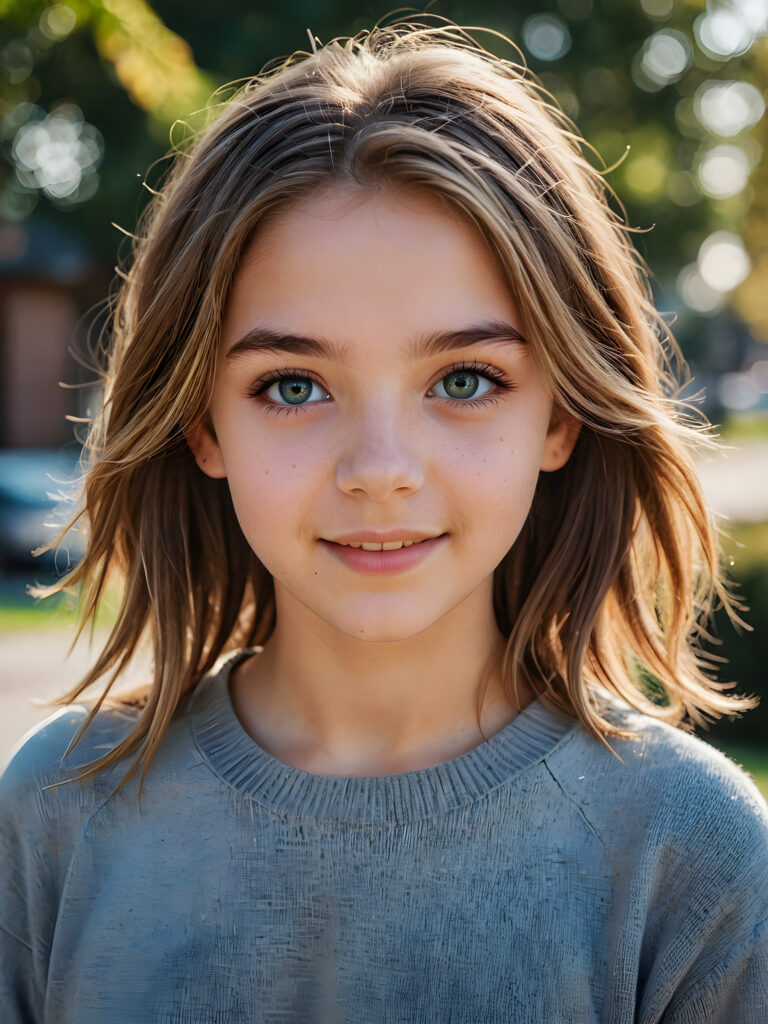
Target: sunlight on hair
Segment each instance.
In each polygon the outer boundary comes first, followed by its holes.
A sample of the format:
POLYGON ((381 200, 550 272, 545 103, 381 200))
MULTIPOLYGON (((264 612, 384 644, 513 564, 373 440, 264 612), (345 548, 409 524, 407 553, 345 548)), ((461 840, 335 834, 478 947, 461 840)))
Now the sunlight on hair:
MULTIPOLYGON (((346 182, 366 191, 386 186, 426 189, 471 219, 498 260, 526 329, 528 347, 556 404, 582 425, 573 456, 558 472, 541 474, 527 523, 494 575, 494 603, 498 629, 506 640, 505 685, 512 695, 521 679, 579 720, 596 739, 625 734, 599 713, 594 694, 603 686, 643 713, 686 728, 754 707, 753 699, 728 695, 713 676, 717 658, 707 652, 707 615, 719 603, 738 619, 738 606, 721 575, 716 525, 693 463, 694 450, 715 447, 706 423, 691 403, 678 398, 686 369, 667 324, 654 307, 647 270, 612 204, 615 197, 584 155, 584 143, 523 64, 493 56, 458 25, 397 22, 282 59, 216 105, 211 124, 190 139, 137 228, 133 256, 114 307, 103 374, 104 400, 87 441, 83 515, 90 526, 89 547, 80 565, 46 593, 79 587, 83 629, 99 607, 108 578, 123 579, 123 601, 111 634, 93 669, 60 703, 70 703, 98 681, 104 688, 94 713, 144 638, 154 651, 153 679, 136 701, 143 707, 133 732, 86 773, 136 753, 128 778, 148 765, 181 699, 230 647, 262 645, 275 627, 273 580, 244 540, 225 481, 200 473, 184 438, 210 405, 222 312, 240 259, 259 224, 329 182, 346 182)), ((187 67, 184 49, 141 13, 141 0, 114 0, 115 17, 138 19, 140 46, 116 24, 100 40, 139 102, 146 105, 161 95, 143 71, 153 38, 162 46, 164 76, 187 67)), ((735 241, 717 234, 703 244, 697 270, 704 285, 720 293, 742 282, 750 269, 735 241)), ((649 82, 672 81, 691 57, 677 37, 660 32, 641 60, 649 82)), ((551 61, 570 44, 554 15, 529 24, 525 43, 551 61)), ((667 187, 659 173, 653 190, 667 187)))

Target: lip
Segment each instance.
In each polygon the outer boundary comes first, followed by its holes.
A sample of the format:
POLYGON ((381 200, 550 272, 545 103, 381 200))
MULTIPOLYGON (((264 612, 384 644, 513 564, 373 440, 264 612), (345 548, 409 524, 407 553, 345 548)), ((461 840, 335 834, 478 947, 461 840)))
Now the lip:
MULTIPOLYGON (((321 539, 319 543, 349 567, 364 574, 383 574, 404 572, 420 564, 438 547, 447 539, 447 533, 439 536, 433 536, 409 547, 405 547, 390 551, 371 551, 346 546, 341 543, 321 539)), ((416 539, 416 534, 404 535, 401 530, 399 535, 387 535, 361 534, 350 536, 350 540, 368 543, 383 543, 406 539, 416 539)))

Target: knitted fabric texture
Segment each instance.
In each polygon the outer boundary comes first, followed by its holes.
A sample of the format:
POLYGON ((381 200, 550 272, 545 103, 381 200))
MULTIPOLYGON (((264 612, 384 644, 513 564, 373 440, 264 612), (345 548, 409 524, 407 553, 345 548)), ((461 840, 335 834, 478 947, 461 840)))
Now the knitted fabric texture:
POLYGON ((231 705, 227 678, 246 650, 229 655, 182 703, 147 773, 140 807, 134 782, 110 797, 126 766, 123 762, 93 780, 42 790, 111 748, 133 725, 132 713, 101 710, 69 760, 60 759, 86 712, 80 705, 61 710, 26 738, 0 781, 0 1017, 5 1024, 169 1024, 314 1022, 318 1024, 547 1022, 630 1024, 752 1024, 768 1020, 768 807, 745 772, 702 741, 644 716, 605 696, 611 717, 643 734, 638 740, 611 740, 619 759, 541 697, 482 746, 447 763, 394 776, 342 778, 316 776, 287 765, 260 749, 242 728, 231 705))

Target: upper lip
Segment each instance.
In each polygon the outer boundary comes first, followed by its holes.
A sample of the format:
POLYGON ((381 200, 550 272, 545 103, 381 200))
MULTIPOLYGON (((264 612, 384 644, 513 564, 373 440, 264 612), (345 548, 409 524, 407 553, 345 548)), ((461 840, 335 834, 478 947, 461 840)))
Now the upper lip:
POLYGON ((399 528, 386 531, 374 531, 368 530, 345 534, 331 540, 331 542, 340 544, 359 543, 387 543, 407 541, 421 541, 443 535, 439 532, 429 532, 399 528))

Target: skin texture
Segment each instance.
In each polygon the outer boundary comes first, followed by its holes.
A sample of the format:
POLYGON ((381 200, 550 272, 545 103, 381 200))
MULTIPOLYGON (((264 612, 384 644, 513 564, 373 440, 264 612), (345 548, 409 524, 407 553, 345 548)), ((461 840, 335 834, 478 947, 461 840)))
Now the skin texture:
MULTIPOLYGON (((557 470, 568 460, 579 426, 565 415, 554 415, 550 394, 525 343, 495 339, 416 359, 408 350, 422 335, 499 319, 526 333, 495 258, 469 220, 426 191, 385 189, 370 191, 336 185, 301 200, 262 224, 241 262, 224 312, 210 416, 187 437, 201 469, 212 477, 226 477, 245 538, 276 581, 277 627, 261 654, 242 663, 229 685, 235 711, 251 737, 281 760, 320 775, 382 775, 424 767, 461 755, 503 727, 518 713, 500 687, 498 667, 503 645, 492 610, 492 573, 516 538, 528 514, 539 472, 557 470), (320 542, 363 530, 385 531, 397 528, 447 536, 419 565, 396 575, 366 575, 349 567, 320 542), (341 350, 342 359, 262 351, 226 356, 237 340, 257 326, 325 340, 341 350), (487 363, 512 383, 507 391, 480 374, 474 405, 446 390, 456 363, 487 363), (254 385, 277 368, 315 377, 307 402, 287 412, 279 381, 254 398, 254 385), (478 689, 488 682, 479 732, 476 711, 478 689)), ((520 692, 520 709, 533 697, 520 692)))

